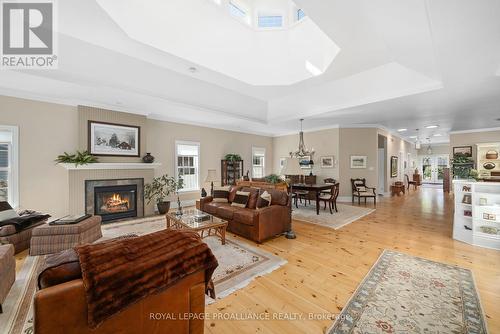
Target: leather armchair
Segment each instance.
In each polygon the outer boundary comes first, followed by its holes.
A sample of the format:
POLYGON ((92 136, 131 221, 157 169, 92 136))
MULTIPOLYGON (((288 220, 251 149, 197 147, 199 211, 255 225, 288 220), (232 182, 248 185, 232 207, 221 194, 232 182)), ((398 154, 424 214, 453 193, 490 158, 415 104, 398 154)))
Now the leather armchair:
POLYGON ((204 321, 202 316, 205 310, 205 283, 204 270, 184 277, 184 278, 161 293, 149 296, 135 304, 130 306, 107 320, 95 330, 90 329, 87 324, 87 307, 84 287, 82 279, 73 280, 45 288, 36 292, 34 300, 34 329, 36 334, 60 334, 71 333, 75 334, 126 333, 157 333, 202 334, 204 330, 204 321), (187 315, 195 315, 190 319, 187 315))

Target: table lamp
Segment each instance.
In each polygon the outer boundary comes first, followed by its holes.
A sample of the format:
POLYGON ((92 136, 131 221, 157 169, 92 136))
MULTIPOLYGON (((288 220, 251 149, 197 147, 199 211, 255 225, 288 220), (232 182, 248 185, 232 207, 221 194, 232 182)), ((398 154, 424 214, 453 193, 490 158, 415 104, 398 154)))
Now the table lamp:
POLYGON ((209 169, 208 172, 207 176, 205 180, 206 183, 210 182, 211 184, 211 190, 210 195, 213 196, 214 181, 215 182, 219 181, 218 180, 218 178, 216 170, 212 169, 209 169))

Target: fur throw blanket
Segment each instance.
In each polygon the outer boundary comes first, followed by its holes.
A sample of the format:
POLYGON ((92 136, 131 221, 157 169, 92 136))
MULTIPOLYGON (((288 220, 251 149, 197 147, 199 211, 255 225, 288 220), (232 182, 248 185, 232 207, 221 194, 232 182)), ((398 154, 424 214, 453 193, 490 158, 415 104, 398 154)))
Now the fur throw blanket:
POLYGON ((210 249, 195 232, 175 230, 164 230, 132 239, 119 239, 96 244, 79 246, 75 248, 79 258, 86 295, 88 311, 88 326, 95 329, 105 320, 132 304, 137 302, 150 295, 161 292, 188 275, 204 270, 207 292, 212 286, 211 277, 218 264, 210 249))

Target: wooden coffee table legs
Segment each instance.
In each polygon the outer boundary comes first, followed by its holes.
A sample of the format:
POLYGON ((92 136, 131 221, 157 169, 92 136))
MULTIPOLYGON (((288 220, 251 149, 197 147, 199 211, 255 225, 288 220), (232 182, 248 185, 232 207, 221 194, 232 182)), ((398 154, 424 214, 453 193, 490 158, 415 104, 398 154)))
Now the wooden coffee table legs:
POLYGON ((199 231, 201 238, 207 237, 213 235, 214 235, 220 237, 222 245, 225 245, 226 239, 226 231, 227 225, 222 225, 224 226, 213 227, 205 229, 199 230, 199 231), (205 236, 205 232, 207 232, 206 234, 205 236), (212 233, 213 230, 213 234, 212 233))

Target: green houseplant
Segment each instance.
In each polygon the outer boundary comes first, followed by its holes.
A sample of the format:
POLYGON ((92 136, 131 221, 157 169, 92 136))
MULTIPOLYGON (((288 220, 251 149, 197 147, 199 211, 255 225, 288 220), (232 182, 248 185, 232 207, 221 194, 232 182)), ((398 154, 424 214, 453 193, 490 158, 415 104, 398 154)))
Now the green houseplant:
POLYGON ((226 154, 224 158, 227 161, 238 161, 242 160, 240 155, 239 154, 229 153, 230 154, 226 154))
POLYGON ((279 184, 284 182, 284 180, 279 175, 275 174, 271 174, 265 177, 266 182, 273 184, 279 184))
POLYGON ((148 204, 155 200, 160 214, 164 214, 168 212, 170 208, 170 201, 166 200, 166 199, 170 194, 175 193, 179 190, 183 188, 183 180, 179 178, 178 180, 171 176, 165 175, 158 177, 154 178, 151 183, 146 184, 144 188, 144 196, 147 200, 148 204))
POLYGON ((84 165, 98 162, 98 159, 92 155, 87 151, 85 151, 81 152, 77 150, 75 154, 70 154, 66 152, 65 152, 61 155, 58 156, 55 160, 56 164, 63 163, 73 163, 77 166, 80 165, 84 165))

